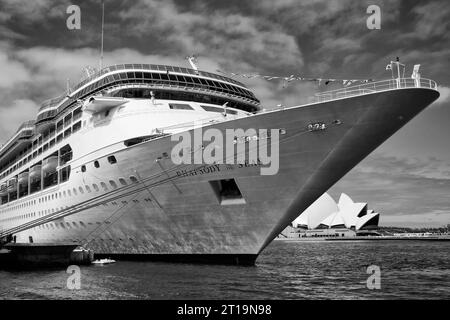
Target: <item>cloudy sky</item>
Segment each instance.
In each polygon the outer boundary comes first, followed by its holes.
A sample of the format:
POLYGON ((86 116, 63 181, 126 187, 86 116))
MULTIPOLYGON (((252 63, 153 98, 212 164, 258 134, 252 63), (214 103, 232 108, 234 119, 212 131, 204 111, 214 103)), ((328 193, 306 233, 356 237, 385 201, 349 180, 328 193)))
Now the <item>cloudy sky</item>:
MULTIPOLYGON (((436 80, 440 86, 441 98, 380 147, 330 190, 335 198, 342 192, 348 193, 354 200, 368 202, 370 207, 382 213, 381 225, 438 226, 450 223, 450 7, 447 0, 426 1, 398 0, 379 1, 317 0, 244 0, 232 1, 140 0, 130 1, 106 0, 105 64, 124 63, 150 63, 186 65, 185 55, 198 54, 201 69, 213 72, 218 69, 244 73, 255 72, 268 75, 287 76, 294 74, 309 77, 350 79, 355 78, 385 79, 391 76, 385 70, 386 63, 398 56, 408 65, 407 74, 411 72, 413 64, 420 63, 422 76, 436 80), (369 30, 365 23, 369 15, 365 12, 369 5, 378 5, 381 9, 381 30, 369 30)), ((41 101, 63 93, 68 78, 72 85, 80 81, 85 66, 98 66, 100 42, 101 14, 100 0, 78 1, 58 0, 0 0, 0 144, 8 139, 22 121, 33 119, 41 101), (73 3, 81 7, 81 30, 70 30, 66 27, 67 7, 73 3)), ((267 109, 280 104, 293 105, 305 102, 310 95, 324 88, 308 83, 292 83, 286 87, 277 81, 246 80, 267 109)))

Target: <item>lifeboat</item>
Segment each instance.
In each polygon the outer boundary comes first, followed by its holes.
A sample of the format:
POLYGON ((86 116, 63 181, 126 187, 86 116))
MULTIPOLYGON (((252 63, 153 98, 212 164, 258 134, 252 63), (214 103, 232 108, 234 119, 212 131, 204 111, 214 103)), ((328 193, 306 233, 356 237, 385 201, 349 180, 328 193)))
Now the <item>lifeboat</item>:
POLYGON ((0 188, 0 197, 6 196, 8 194, 7 189, 7 184, 5 183, 1 185, 0 188))
POLYGON ((8 192, 12 192, 17 191, 17 178, 12 178, 12 179, 8 181, 8 186, 7 190, 8 192))
POLYGON ((45 173, 54 172, 55 172, 58 165, 58 156, 52 156, 42 161, 42 168, 45 173))
POLYGON ((18 182, 20 186, 27 186, 28 184, 29 174, 28 172, 24 172, 20 174, 19 174, 18 178, 18 182))
POLYGON ((30 180, 40 179, 41 177, 41 170, 42 166, 40 165, 36 165, 31 168, 30 169, 29 176, 30 180))

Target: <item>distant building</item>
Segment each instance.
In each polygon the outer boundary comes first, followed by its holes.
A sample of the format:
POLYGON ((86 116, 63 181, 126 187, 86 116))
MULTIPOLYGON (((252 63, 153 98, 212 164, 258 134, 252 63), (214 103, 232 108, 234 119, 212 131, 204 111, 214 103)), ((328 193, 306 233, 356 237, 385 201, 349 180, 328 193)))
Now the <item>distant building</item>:
POLYGON ((347 194, 341 194, 338 204, 328 193, 325 193, 293 221, 291 226, 287 227, 279 237, 349 237, 359 235, 366 235, 371 233, 371 230, 378 228, 380 214, 368 209, 367 203, 355 203, 347 194))
POLYGON ((372 210, 369 210, 367 203, 356 203, 347 195, 343 193, 341 195, 338 203, 337 204, 328 193, 325 193, 309 207, 296 219, 292 223, 293 228, 301 228, 306 230, 323 229, 342 229, 344 228, 356 231, 367 229, 373 229, 378 227, 379 219, 380 215, 372 210))

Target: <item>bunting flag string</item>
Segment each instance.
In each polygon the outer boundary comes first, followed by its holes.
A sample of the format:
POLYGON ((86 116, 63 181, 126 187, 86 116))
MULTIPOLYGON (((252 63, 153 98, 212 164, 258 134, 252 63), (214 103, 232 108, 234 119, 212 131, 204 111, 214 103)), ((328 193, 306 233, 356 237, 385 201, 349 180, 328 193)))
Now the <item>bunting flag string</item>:
POLYGON ((245 74, 231 72, 229 73, 219 70, 215 70, 218 72, 228 76, 232 78, 237 77, 241 77, 249 79, 260 78, 268 81, 277 80, 284 82, 283 87, 286 87, 290 82, 295 81, 302 81, 317 82, 319 87, 323 81, 326 86, 332 83, 341 83, 345 87, 351 86, 353 84, 358 83, 366 83, 373 82, 373 79, 350 79, 312 78, 297 76, 293 75, 287 76, 272 76, 256 74, 257 73, 245 74))

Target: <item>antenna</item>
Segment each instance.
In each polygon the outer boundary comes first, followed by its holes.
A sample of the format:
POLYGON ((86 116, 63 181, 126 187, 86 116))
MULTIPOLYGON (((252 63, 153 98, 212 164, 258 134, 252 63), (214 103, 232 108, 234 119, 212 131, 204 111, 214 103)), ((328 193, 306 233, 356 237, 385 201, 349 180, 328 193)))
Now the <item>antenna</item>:
POLYGON ((103 67, 103 60, 104 42, 104 9, 105 7, 104 0, 102 0, 102 17, 101 34, 101 47, 100 62, 99 66, 101 71, 103 67))

